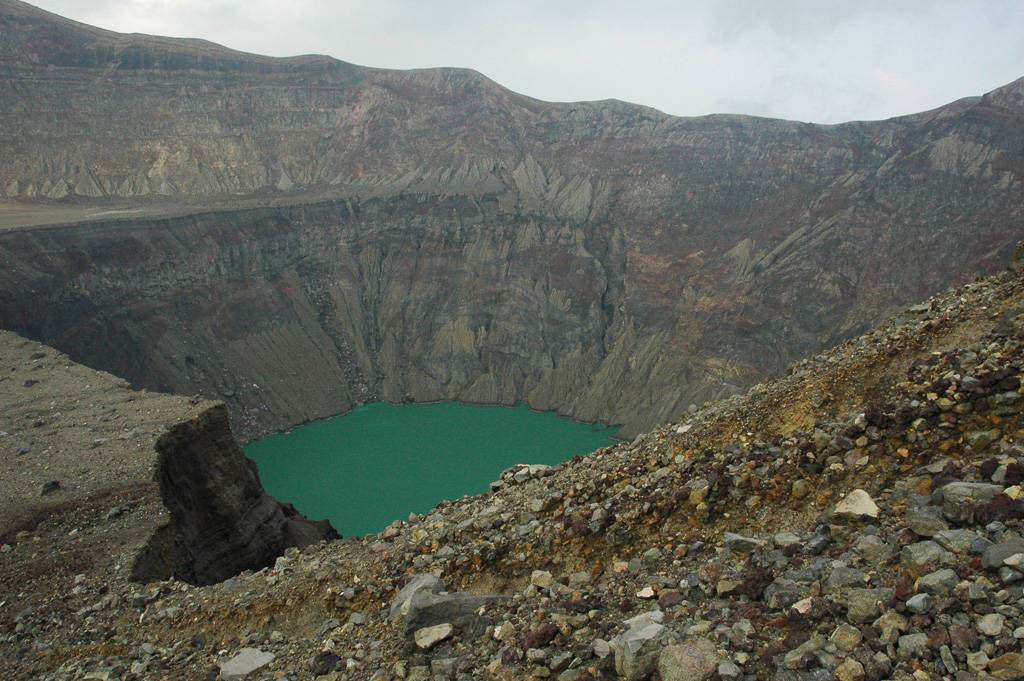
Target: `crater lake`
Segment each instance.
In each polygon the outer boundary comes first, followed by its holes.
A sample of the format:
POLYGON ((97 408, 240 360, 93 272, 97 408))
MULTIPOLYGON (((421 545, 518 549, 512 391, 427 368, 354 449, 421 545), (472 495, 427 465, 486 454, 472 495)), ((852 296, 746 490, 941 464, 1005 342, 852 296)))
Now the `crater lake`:
POLYGON ((245 449, 246 455, 257 463, 264 488, 280 501, 290 503, 312 520, 327 518, 343 537, 380 532, 395 520, 406 520, 410 513, 424 514, 440 502, 485 492, 502 471, 518 463, 552 465, 612 444, 616 428, 576 423, 549 413, 532 412, 525 404, 511 408, 447 403, 393 406, 379 402, 361 406, 346 415, 307 425, 251 443, 245 449))

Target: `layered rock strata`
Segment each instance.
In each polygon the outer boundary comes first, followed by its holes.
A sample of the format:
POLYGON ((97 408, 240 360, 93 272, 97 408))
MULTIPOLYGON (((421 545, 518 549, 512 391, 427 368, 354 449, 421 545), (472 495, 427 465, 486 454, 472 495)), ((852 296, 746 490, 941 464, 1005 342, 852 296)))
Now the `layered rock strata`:
POLYGON ((80 361, 124 376, 140 386, 224 399, 243 440, 350 409, 358 402, 453 399, 554 409, 578 419, 626 424, 627 438, 715 397, 736 392, 938 290, 990 273, 1008 261, 1020 230, 1024 81, 932 111, 887 121, 824 126, 737 116, 678 118, 622 102, 551 104, 519 96, 473 72, 449 69, 396 72, 359 67, 323 57, 274 59, 235 52, 205 42, 111 34, 7 0, 1 1, 0 100, 15 103, 0 122, 1 224, 38 226, 0 234, 0 325, 59 347, 80 361))

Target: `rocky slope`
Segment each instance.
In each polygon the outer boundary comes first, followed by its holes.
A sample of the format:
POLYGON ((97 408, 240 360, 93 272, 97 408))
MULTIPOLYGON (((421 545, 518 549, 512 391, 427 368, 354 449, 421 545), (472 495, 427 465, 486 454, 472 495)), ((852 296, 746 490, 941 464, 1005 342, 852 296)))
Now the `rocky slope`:
POLYGON ((1024 81, 926 113, 887 121, 826 126, 734 116, 682 119, 621 102, 550 104, 519 96, 468 70, 387 71, 358 67, 324 57, 274 59, 238 53, 209 43, 110 33, 64 20, 13 0, 0 0, 0 101, 12 102, 1 122, 0 225, 38 225, 0 233, 0 324, 145 387, 225 399, 242 440, 340 412, 363 400, 460 400, 551 408, 581 420, 625 423, 628 437, 679 415, 687 406, 740 390, 802 358, 870 327, 902 306, 1005 265, 1020 231, 1024 81))
POLYGON ((293 550, 269 567, 200 589, 171 579, 138 585, 100 553, 94 563, 50 574, 44 583, 8 568, 42 552, 59 552, 71 526, 98 535, 104 524, 54 518, 21 535, 0 554, 10 586, 0 607, 0 663, 10 679, 165 678, 409 679, 644 678, 671 680, 873 681, 954 678, 963 681, 1024 678, 1024 619, 1019 602, 1024 594, 1024 423, 1021 418, 1024 335, 1024 244, 1013 270, 953 290, 903 312, 868 334, 792 366, 785 377, 708 407, 682 421, 556 467, 518 466, 502 474, 488 494, 443 503, 427 515, 397 522, 380 534, 293 550))
POLYGON ((79 366, 50 348, 0 330, 0 542, 21 541, 23 533, 50 522, 77 528, 21 555, 6 557, 0 579, 6 594, 18 593, 21 580, 37 580, 44 585, 70 571, 83 569, 116 546, 117 570, 136 580, 176 578, 202 585, 221 581, 245 569, 257 569, 272 563, 284 550, 338 537, 327 523, 312 523, 264 493, 252 462, 246 459, 231 435, 224 405, 167 395, 133 392, 123 380, 79 366))

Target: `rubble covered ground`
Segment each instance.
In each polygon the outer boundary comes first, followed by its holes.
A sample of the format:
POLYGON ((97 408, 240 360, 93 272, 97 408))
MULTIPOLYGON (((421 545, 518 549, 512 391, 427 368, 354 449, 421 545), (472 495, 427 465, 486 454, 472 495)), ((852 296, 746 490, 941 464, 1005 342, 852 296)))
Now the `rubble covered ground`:
POLYGON ((134 584, 118 564, 117 531, 125 516, 98 506, 93 514, 52 515, 5 538, 0 557, 0 676, 6 679, 530 679, 606 679, 838 681, 1015 679, 1024 677, 1022 597, 1024 593, 1024 425, 1021 421, 1021 371, 1024 349, 1024 286, 1017 262, 1010 270, 943 294, 906 311, 868 334, 792 366, 786 376, 624 443, 551 467, 522 465, 504 472, 488 494, 443 503, 428 514, 395 523, 380 534, 289 550, 274 566, 202 588, 175 581, 134 584), (68 536, 77 534, 104 537, 111 549, 79 564, 67 559, 68 536), (37 574, 20 569, 46 555, 54 569, 37 574))

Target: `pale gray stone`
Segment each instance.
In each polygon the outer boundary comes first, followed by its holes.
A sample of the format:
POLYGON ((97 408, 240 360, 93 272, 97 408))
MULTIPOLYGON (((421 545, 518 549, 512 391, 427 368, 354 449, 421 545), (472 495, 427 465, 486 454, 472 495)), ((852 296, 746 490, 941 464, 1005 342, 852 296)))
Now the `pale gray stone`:
POLYGON ((942 596, 950 593, 955 588, 959 581, 958 577, 954 571, 947 568, 933 572, 920 578, 918 586, 920 591, 936 596, 942 596))
POLYGON ((424 650, 430 650, 438 643, 451 637, 454 631, 453 626, 449 623, 445 623, 419 629, 414 634, 414 640, 417 646, 424 650))
POLYGON ((897 647, 899 657, 904 660, 919 656, 925 652, 928 648, 928 635, 923 632, 918 634, 908 634, 899 637, 897 647))
POLYGON ((407 613, 409 600, 417 593, 441 593, 444 589, 444 584, 439 578, 432 574, 420 574, 412 577, 394 599, 390 611, 390 618, 394 619, 407 613))
POLYGON ((269 664, 274 661, 276 655, 253 648, 243 648, 233 657, 220 667, 220 675, 223 681, 240 681, 253 672, 269 664))
POLYGON ((868 493, 862 489, 855 489, 837 504, 834 510, 834 515, 838 518, 843 518, 856 521, 874 519, 878 517, 879 509, 868 493))
MULTIPOLYGON (((710 641, 700 638, 688 639, 683 644, 666 647, 660 656, 658 663, 658 671, 664 681, 706 681, 720 669, 720 661, 717 649, 710 641)), ((735 677, 722 674, 726 679, 735 677)), ((725 670, 731 674, 731 670, 725 670)))
POLYGON ((905 546, 902 550, 900 556, 900 564, 909 571, 919 573, 926 563, 939 564, 951 564, 955 562, 955 557, 934 541, 925 541, 905 546))
POLYGON ((1003 615, 995 613, 991 613, 983 616, 977 621, 976 626, 978 632, 986 636, 995 637, 1001 633, 1005 620, 1003 615))
POLYGON ((853 623, 871 622, 875 619, 892 603, 895 593, 894 588, 885 588, 871 589, 851 589, 847 595, 847 618, 853 623))
POLYGON ((906 521, 907 525, 912 531, 921 536, 932 537, 937 533, 949 529, 949 524, 943 519, 936 514, 924 509, 908 509, 906 516, 906 521))
POLYGON ((953 529, 938 532, 933 536, 933 540, 948 551, 960 555, 970 554, 974 543, 980 536, 971 530, 961 529, 953 529))
POLYGON ((909 611, 915 614, 925 614, 929 612, 934 605, 934 599, 928 593, 920 593, 907 600, 906 604, 909 611))
POLYGON ((723 537, 726 546, 732 551, 740 553, 750 553, 761 547, 762 542, 755 538, 745 537, 736 533, 726 532, 723 537))
POLYGON ((642 677, 650 674, 657 665, 668 630, 665 626, 657 623, 648 623, 632 627, 615 639, 615 665, 617 673, 627 678, 642 677))

